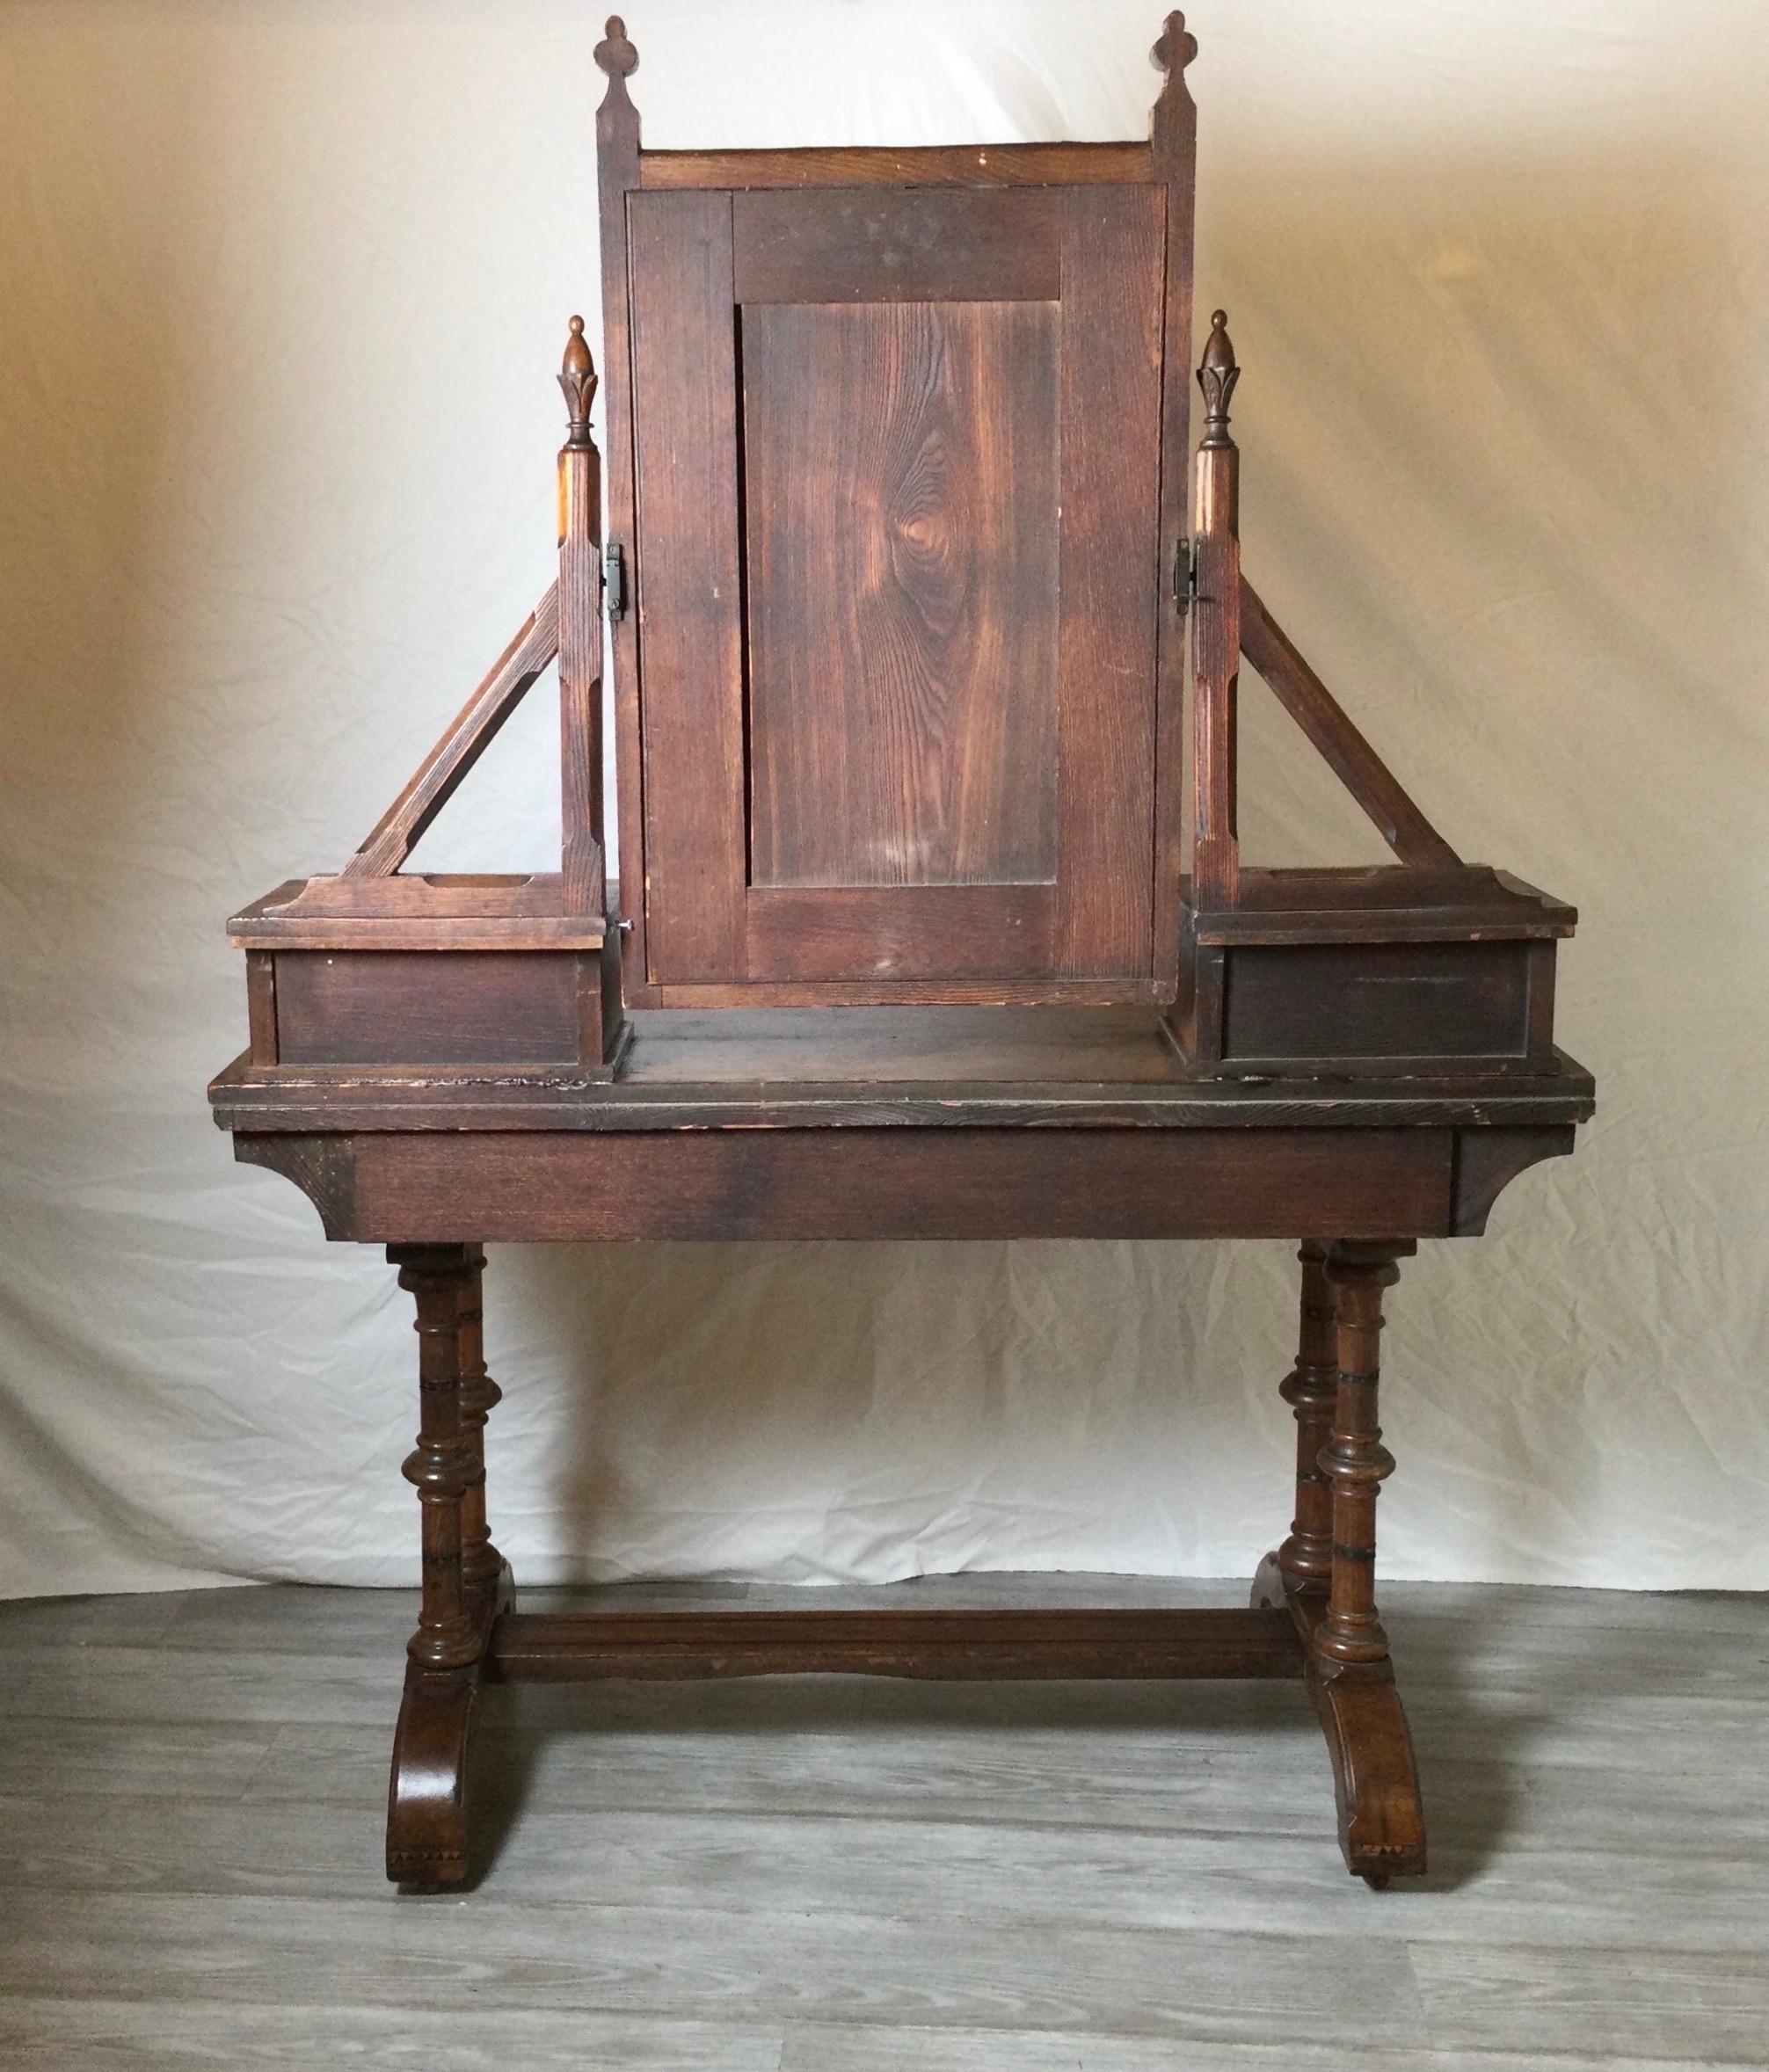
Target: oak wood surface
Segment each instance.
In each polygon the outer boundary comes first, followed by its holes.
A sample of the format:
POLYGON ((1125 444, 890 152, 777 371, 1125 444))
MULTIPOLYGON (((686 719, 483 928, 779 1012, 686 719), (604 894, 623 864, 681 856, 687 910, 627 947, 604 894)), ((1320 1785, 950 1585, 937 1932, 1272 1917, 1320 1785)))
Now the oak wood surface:
MULTIPOLYGON (((752 783, 750 867, 753 886, 1040 884, 1056 878, 1059 578, 1059 313, 1053 302, 982 300, 832 306, 833 300, 744 310, 743 360, 752 783)), ((855 970, 852 952, 829 972, 792 969, 772 941, 760 946, 759 967, 777 975, 847 977, 855 970)), ((909 937, 911 968, 963 975, 963 960, 909 937)), ((1031 970, 1049 962, 1048 920, 1042 941, 1015 931, 1016 965, 1031 970)), ((961 925, 965 936, 984 934, 979 917, 961 925)))
POLYGON ((833 1138, 819 1130, 680 1130, 666 1133, 478 1131, 237 1134, 237 1156, 283 1172, 310 1193, 330 1237, 384 1242, 941 1239, 1372 1235, 1393 1230, 1447 1235, 1452 1222, 1452 1132, 1420 1129, 1103 1131, 974 1127, 960 1131, 860 1127, 833 1138))
POLYGON ((1057 302, 1062 294, 1060 190, 912 188, 742 192, 733 197, 734 297, 743 305, 885 302, 1057 302))
MULTIPOLYGON (((625 83, 638 60, 619 17, 611 17, 593 57, 608 81, 596 116, 598 212, 603 349, 606 479, 608 541, 627 557, 630 591, 637 526, 627 213, 629 195, 637 188, 641 123, 625 83)), ((621 853, 634 862, 644 855, 643 772, 638 724, 637 611, 630 605, 608 628, 618 779, 616 795, 621 853)), ((642 978, 646 965, 644 901, 635 900, 626 919, 632 931, 629 945, 632 973, 642 978)))
POLYGON ((1021 143, 983 146, 821 147, 718 151, 644 151, 638 160, 639 182, 646 190, 844 188, 873 184, 895 187, 1109 185, 1148 181, 1154 176, 1148 145, 1142 143, 1021 143))
POLYGON ((1066 894, 1059 905, 1054 969, 1059 975, 1169 975, 1170 959, 1153 945, 1155 627, 1161 596, 1154 550, 1159 536, 1161 328, 1166 244, 1166 195, 1158 190, 1073 189, 1065 200, 1065 319, 1060 410, 1064 523, 1060 565, 1059 851, 1066 894))
POLYGON ((1165 190, 1083 185, 1029 194, 909 193, 884 199, 667 192, 629 203, 637 452, 646 969, 635 1001, 674 1000, 676 987, 819 985, 927 999, 967 985, 1158 985, 1152 944, 1154 681, 1165 190), (965 296, 931 298, 964 259, 965 296), (1000 887, 988 899, 946 897, 948 885, 1000 887), (732 318, 751 276, 765 298, 732 318), (1031 905, 1014 887, 1043 882, 1053 891, 1031 905))
POLYGON ((644 804, 642 857, 645 890, 647 978, 741 979, 746 974, 743 862, 746 847, 742 582, 731 197, 724 193, 636 194, 630 202, 634 405, 644 804))
POLYGON ((1198 45, 1176 11, 1149 55, 1164 76, 1151 117, 1151 155, 1156 176, 1166 188, 1166 249, 1162 345, 1159 573, 1163 594, 1157 619, 1154 932, 1157 963, 1168 978, 1180 927, 1179 881, 1187 869, 1183 811, 1188 683, 1188 623, 1183 606, 1183 569, 1190 558, 1190 503, 1193 461, 1190 435, 1195 274, 1197 111, 1185 76, 1198 45))
POLYGON ((593 1676, 652 1678, 841 1673, 947 1680, 1118 1678, 1298 1677, 1304 1654, 1297 1630, 1285 1610, 1219 1607, 1115 1614, 1097 1608, 1066 1607, 1043 1610, 757 1611, 741 1609, 695 1614, 625 1612, 515 1612, 500 1622, 491 1647, 491 1672, 509 1681, 573 1681, 593 1676))

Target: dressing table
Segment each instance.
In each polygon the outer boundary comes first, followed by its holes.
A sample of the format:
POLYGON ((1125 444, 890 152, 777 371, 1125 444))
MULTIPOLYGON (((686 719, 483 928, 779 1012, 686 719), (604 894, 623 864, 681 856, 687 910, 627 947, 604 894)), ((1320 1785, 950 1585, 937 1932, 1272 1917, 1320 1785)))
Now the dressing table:
POLYGON ((1567 905, 1451 848, 1283 630, 1240 564, 1234 350, 1219 311, 1193 346, 1194 40, 1174 13, 1154 50, 1161 80, 1147 139, 1121 143, 646 151, 630 87, 637 52, 617 17, 598 47, 602 374, 575 317, 565 339, 557 578, 409 783, 341 871, 285 883, 229 923, 246 969, 251 1045, 210 1088, 237 1155, 301 1187, 332 1241, 382 1246, 417 1309, 422 1590, 395 1738, 386 1865, 406 1890, 458 1887, 473 1872, 465 1762, 476 1694, 488 1681, 833 1672, 935 1677, 1295 1677, 1324 1727, 1346 1865, 1375 1886, 1425 1865, 1416 1768, 1374 1589, 1377 1492, 1394 1465, 1377 1422, 1382 1302, 1420 1240, 1476 1236, 1511 1178, 1570 1149, 1593 1085, 1553 1043, 1555 952, 1576 918, 1567 905), (1300 1254, 1293 1518, 1241 1609, 525 1612, 487 1524, 484 1441, 499 1394, 484 1358, 480 1284, 487 1242, 1287 1238, 1300 1254), (557 874, 425 876, 401 867, 525 692, 557 672, 564 844, 557 874), (1243 660, 1296 721, 1393 852, 1382 869, 1251 869, 1238 853, 1234 738, 1243 660), (608 883, 602 786, 605 687, 611 693, 622 883, 608 883))

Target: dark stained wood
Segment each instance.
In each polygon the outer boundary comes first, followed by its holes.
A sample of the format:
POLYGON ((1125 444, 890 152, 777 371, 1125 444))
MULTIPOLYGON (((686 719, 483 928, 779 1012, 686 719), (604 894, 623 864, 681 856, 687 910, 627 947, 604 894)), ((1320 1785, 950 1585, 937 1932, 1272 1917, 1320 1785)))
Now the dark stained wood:
POLYGON ((1183 888, 1184 978, 1176 1032, 1182 1052, 1194 1069, 1256 1074, 1489 1072, 1499 1076, 1538 1070, 1551 1062, 1554 940, 1571 931, 1574 910, 1483 866, 1454 868, 1241 873, 1234 905, 1205 912, 1191 907, 1191 883, 1183 888))
POLYGON ((1394 1683, 1388 1640, 1375 1600, 1376 1507, 1381 1483, 1395 1465, 1381 1441, 1378 1408, 1383 1292, 1399 1279, 1398 1261, 1416 1249, 1411 1240, 1336 1243, 1325 1268, 1336 1294, 1337 1391, 1332 1430, 1319 1461, 1332 1487, 1332 1566, 1329 1596, 1312 1632, 1308 1670, 1335 1766, 1342 1847, 1350 1871, 1376 1882, 1425 1869, 1424 1830, 1411 1741, 1394 1683))
POLYGON ((1165 197, 1156 190, 1072 189, 1065 198, 1065 329, 1061 396, 1062 504, 1059 852, 1066 895, 1059 907, 1055 963, 1059 976, 1171 977, 1153 945, 1154 671, 1159 585, 1155 558, 1160 521, 1161 331, 1165 250, 1165 197))
POLYGON ((292 882, 245 909, 229 922, 229 941, 253 952, 265 949, 600 949, 606 937, 601 914, 567 914, 559 875, 496 876, 446 875, 352 878, 343 876, 292 882))
MULTIPOLYGON (((596 121, 608 542, 626 556, 630 592, 637 529, 627 216, 628 197, 639 185, 640 122, 625 83, 639 61, 619 16, 610 17, 594 60, 609 80, 596 121)), ((621 852, 635 868, 643 855, 643 786, 638 703, 637 611, 630 607, 609 627, 621 852)), ((626 917, 631 930, 622 965, 642 980, 645 971, 644 902, 637 898, 626 917)))
MULTIPOLYGON (((751 882, 760 886, 1038 884, 1056 879, 1059 587, 1058 313, 1052 302, 906 302, 843 308, 819 303, 745 309, 743 328, 753 784, 751 882)), ((1048 963, 1049 937, 1008 936, 979 913, 965 923, 1004 978, 1048 963)), ((770 941, 751 962, 776 977, 850 978, 866 967, 851 952, 831 971, 781 962, 770 941)), ((906 970, 966 976, 965 960, 949 963, 905 917, 906 970)), ((876 903, 887 929, 893 903, 876 903)))
POLYGON ((1049 961, 1056 914, 1052 888, 1039 884, 936 884, 913 886, 755 888, 746 901, 750 961, 788 979, 812 982, 839 980, 862 969, 883 981, 901 976, 911 993, 925 991, 925 975, 936 971, 943 980, 995 980, 1016 986, 1027 969, 1049 961))
POLYGON ((819 289, 814 267, 836 247, 826 195, 772 197, 770 250, 795 207, 810 214, 791 287, 815 300, 741 310, 742 437, 735 400, 733 198, 712 193, 639 194, 630 204, 637 420, 641 681, 648 963, 644 1005, 709 985, 732 1001, 760 987, 830 985, 848 999, 944 999, 979 981, 1101 1000, 1152 985, 1154 695, 1165 197, 1161 189, 1087 186, 1038 195, 939 195, 935 228, 981 219, 976 242, 986 270, 1023 225, 1037 258, 1059 232, 1061 300, 851 302, 852 266, 819 289), (996 888, 986 900, 924 892, 950 884, 996 888), (747 514, 746 556, 734 530, 739 504, 747 514), (854 895, 898 886, 895 901, 854 895))
POLYGON ((641 632, 647 977, 655 981, 740 979, 746 976, 743 856, 746 846, 742 599, 731 196, 667 193, 631 197, 631 309, 638 519, 637 602, 641 632))
POLYGON ((1241 651, 1401 862, 1425 869, 1457 867, 1460 857, 1426 818, 1267 610, 1258 595, 1242 577, 1240 591, 1241 651))
POLYGON ((1546 1160, 1572 1153, 1576 1131, 1571 1123, 1544 1123, 1530 1128, 1496 1130, 1467 1129, 1458 1131, 1452 1181, 1452 1234, 1464 1237, 1481 1234, 1497 1196, 1518 1174, 1546 1160))
MULTIPOLYGON (((965 1009, 919 1010, 904 1032, 910 1068, 899 1065, 894 1043, 876 1043, 877 1014, 844 1009, 806 1015, 808 1041, 802 1046, 754 1025, 783 1020, 783 1012, 745 1013, 730 1036, 704 1033, 730 1012, 640 1011, 630 1067, 619 1082, 596 1085, 575 1070, 431 1066, 401 1078, 398 1067, 256 1066, 242 1057, 211 1084, 213 1109, 221 1126, 250 1133, 322 1128, 620 1131, 878 1128, 965 1130, 973 1126, 1122 1130, 1287 1128, 1354 1131, 1368 1126, 1493 1131, 1568 1126, 1588 1118, 1593 1105, 1591 1077, 1564 1058, 1546 1072, 1497 1080, 1487 1072, 1362 1079, 1215 1080, 1148 1067, 1159 1051, 1152 1028, 1132 1044, 1117 1032, 1075 1044, 1065 1017, 1049 1047, 1007 1035, 988 1052, 973 1036, 921 1027, 921 1015, 965 1017, 965 1009), (854 1016, 861 1024, 850 1042, 826 1036, 823 1026, 854 1016), (688 1032, 673 1041, 658 1033, 680 1019, 688 1032)), ((979 1014, 1037 1016, 1043 1010, 986 1008, 979 1014)))
POLYGON ((267 953, 253 950, 247 955, 249 1053, 255 1065, 273 1066, 279 1063, 274 958, 267 953))
POLYGON ((1461 866, 1453 869, 1425 870, 1389 867, 1241 871, 1234 908, 1198 913, 1198 940, 1206 943, 1303 943, 1323 941, 1383 942, 1553 939, 1572 934, 1577 911, 1510 876, 1483 866, 1461 866))
POLYGON ((1184 567, 1189 563, 1192 460, 1190 433, 1191 346, 1193 330, 1197 110, 1184 76, 1198 47, 1180 12, 1170 13, 1150 58, 1163 75, 1161 91, 1151 114, 1151 156, 1166 191, 1160 549, 1161 596, 1158 611, 1155 835, 1153 930, 1156 967, 1170 978, 1180 931, 1179 883, 1186 870, 1182 803, 1185 763, 1188 648, 1184 567))
POLYGON ((560 381, 569 411, 568 437, 558 460, 559 543, 558 646, 561 729, 562 895, 565 912, 602 914, 607 905, 602 858, 602 751, 601 479, 601 462, 589 434, 589 415, 598 381, 579 316, 572 316, 560 381))
POLYGON ((1305 1655, 1294 1625, 1285 1611, 1222 1609, 1123 1611, 1068 1608, 1047 1610, 929 1609, 876 1611, 515 1614, 500 1623, 491 1647, 493 1674, 511 1682, 569 1681, 602 1676, 650 1679, 828 1673, 942 1679, 1299 1677, 1305 1655))
POLYGON ((1184 77, 1196 45, 1176 11, 1154 51, 1164 78, 1145 145, 644 154, 628 86, 638 56, 618 16, 596 49, 610 530, 633 594, 611 643, 634 1019, 622 1019, 622 929, 606 920, 600 734, 604 660, 595 367, 578 318, 567 333, 557 585, 344 874, 285 884, 229 924, 247 957, 251 1048, 210 1089, 239 1160, 288 1176, 339 1241, 383 1241, 418 1308, 423 1589, 393 1753, 387 1868, 409 1890, 458 1889, 472 1876, 467 1785, 471 1713, 484 1680, 849 1672, 935 1677, 1305 1676, 1328 1741, 1347 1866, 1375 1885, 1424 1866, 1417 1772, 1374 1591, 1380 1298, 1419 1238, 1477 1232, 1509 1180, 1565 1150, 1592 1105, 1590 1077, 1552 1048, 1554 954, 1574 912, 1499 871, 1460 864, 1241 579, 1231 399, 1240 372, 1219 312, 1198 373, 1207 412, 1187 543, 1196 113, 1184 77), (1294 1516, 1242 1611, 520 1615, 485 1512, 484 1435, 499 1393, 484 1359, 484 1241, 1238 1237, 1302 1240, 1294 1516), (563 859, 557 876, 401 877, 397 867, 555 650, 561 672, 563 859), (1237 665, 1244 651, 1397 852, 1389 870, 1241 870, 1235 835, 1237 665), (1179 847, 1187 643, 1196 679, 1196 846, 1190 873, 1179 847))
POLYGON ((1192 896, 1200 910, 1231 908, 1236 904, 1239 869, 1236 819, 1236 701, 1241 641, 1238 517, 1238 453, 1228 430, 1230 403, 1240 374, 1221 310, 1215 314, 1198 375, 1205 407, 1205 433, 1198 458, 1195 546, 1198 592, 1192 619, 1193 710, 1192 802, 1194 824, 1192 896))
POLYGON ((1418 942, 1248 946, 1236 949, 1228 963, 1225 1011, 1224 1057, 1248 1064, 1314 1063, 1379 1058, 1387 1052, 1409 1058, 1526 1060, 1526 944, 1418 942))
POLYGON ((1327 1273, 1328 1246, 1318 1241, 1301 1247, 1300 1317, 1297 1362, 1281 1385, 1282 1399, 1292 1408, 1297 1428, 1295 1509, 1291 1530, 1276 1554, 1277 1569, 1290 1590, 1325 1595, 1333 1570, 1332 1494, 1320 1458, 1330 1437, 1337 1392, 1336 1346, 1337 1307, 1336 1290, 1327 1273))
POLYGON ((526 691, 554 659, 558 642, 558 600, 557 584, 548 591, 409 782, 345 868, 345 875, 354 877, 378 877, 396 871, 420 836, 440 813, 517 706, 526 691))
MULTIPOLYGON (((733 1240, 1285 1236, 1403 1230, 1441 1235, 1449 1226, 1451 1145, 1443 1131, 1366 1128, 1340 1137, 1318 1130, 1123 1131, 981 1127, 921 1131, 888 1127, 845 1131, 839 1160, 817 1131, 676 1131, 666 1134, 382 1131, 353 1139, 346 1203, 318 1202, 329 1236, 367 1241, 461 1241, 469 1231, 484 1241, 733 1240)), ((238 1152, 269 1166, 303 1158, 295 1138, 237 1138, 238 1152)))
POLYGON ((1147 145, 1129 143, 1024 143, 953 147, 859 147, 713 151, 644 151, 638 159, 639 181, 646 190, 727 190, 843 188, 877 184, 892 187, 1115 185, 1150 180, 1154 176, 1147 145))
POLYGON ((862 1008, 897 1006, 916 1007, 928 1004, 989 1005, 1009 1010, 1031 1006, 1110 1007, 1132 1003, 1161 1004, 1171 991, 1147 978, 1045 980, 1023 978, 985 980, 944 978, 935 986, 921 978, 892 981, 804 982, 755 980, 739 985, 667 985, 651 988, 644 997, 648 1006, 675 1010, 803 1008, 818 1012, 834 1007, 862 1008))
POLYGON ((419 1359, 420 1432, 403 1471, 419 1494, 422 1512, 421 1602, 419 1625, 409 1644, 404 1689, 394 1741, 386 1836, 387 1876, 406 1891, 434 1892, 460 1887, 470 1874, 467 1786, 468 1737, 476 1692, 485 1666, 492 1628, 513 1599, 508 1573, 484 1529, 483 1434, 486 1414, 499 1398, 480 1356, 482 1251, 477 1245, 389 1247, 401 1286, 416 1296, 419 1359))
POLYGON ((767 190, 738 193, 733 202, 735 299, 746 307, 775 303, 1057 302, 1062 294, 1060 207, 1049 190, 864 189, 812 192, 767 190))
POLYGON ((294 949, 277 953, 277 1007, 280 1060, 285 1064, 443 1064, 574 1061, 579 1057, 579 954, 570 952, 357 950, 346 954, 294 949))

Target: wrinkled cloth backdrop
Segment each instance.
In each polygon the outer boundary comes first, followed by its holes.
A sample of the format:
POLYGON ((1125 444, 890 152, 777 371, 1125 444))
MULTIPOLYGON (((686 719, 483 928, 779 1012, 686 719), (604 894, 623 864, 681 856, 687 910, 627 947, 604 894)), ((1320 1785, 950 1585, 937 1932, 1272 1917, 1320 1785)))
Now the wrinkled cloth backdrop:
MULTIPOLYGON (((537 595, 550 567, 557 360, 568 313, 597 314, 590 0, 13 1, 0 18, 0 428, 4 682, 0 1329, 0 1591, 110 1590, 269 1576, 383 1584, 416 1576, 417 1508, 397 1471, 416 1418, 411 1312, 378 1252, 328 1246, 294 1188, 231 1163, 201 1087, 244 1043, 244 977, 222 919, 283 877, 339 867, 537 595)), ((1598 1072, 1603 1108, 1573 1160, 1535 1170, 1503 1196, 1487 1240, 1427 1247, 1393 1300, 1384 1419, 1401 1465, 1381 1506, 1388 1574, 1615 1585, 1766 1586, 1765 809, 1769 14, 1756 0, 1198 1, 1202 304, 1233 313, 1248 565, 1275 609, 1454 843, 1577 902, 1583 927, 1562 963, 1562 1041, 1598 1072)), ((720 1572, 818 1581, 969 1567, 1246 1572, 1287 1519, 1294 1263, 1286 1245, 494 1249, 487 1283, 496 1530, 530 1579, 720 1572)), ((1141 134, 1159 0, 630 1, 637 98, 652 145, 913 142, 1141 134)), ((542 867, 557 839, 550 684, 540 687, 418 859, 432 869, 542 867)), ((1375 861, 1374 839, 1252 680, 1245 680, 1245 827, 1256 861, 1375 861)))

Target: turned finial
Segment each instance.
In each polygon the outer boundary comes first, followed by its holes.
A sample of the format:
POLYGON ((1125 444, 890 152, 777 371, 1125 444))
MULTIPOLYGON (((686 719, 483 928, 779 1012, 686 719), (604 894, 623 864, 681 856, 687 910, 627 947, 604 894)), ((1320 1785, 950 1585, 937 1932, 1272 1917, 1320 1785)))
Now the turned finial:
POLYGON ((567 402, 569 419, 568 447, 581 447, 589 445, 589 411, 599 383, 593 359, 584 336, 584 319, 576 314, 570 318, 569 335, 558 382, 567 402))
POLYGON ((1150 118, 1150 135, 1156 155, 1167 164, 1170 174, 1190 162, 1196 113, 1185 80, 1185 70, 1198 52, 1197 40, 1187 32, 1183 13, 1176 11, 1168 14, 1165 26, 1150 55, 1165 77, 1150 118))
POLYGON ((1155 65, 1168 76, 1169 83, 1176 81, 1198 55, 1197 39, 1188 32, 1183 13, 1176 10, 1168 15, 1161 35, 1153 47, 1151 57, 1155 65))
POLYGON ((638 53, 628 37, 623 19, 615 14, 607 19, 605 39, 595 47, 593 55, 596 64, 608 77, 609 84, 603 104, 605 107, 629 100, 624 80, 637 68, 638 53))
POLYGON ((1241 374, 1227 328, 1226 312, 1219 309, 1212 314, 1212 331, 1197 374, 1205 404, 1205 447, 1223 447, 1233 444, 1228 433, 1230 400, 1241 374))

